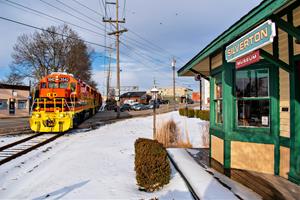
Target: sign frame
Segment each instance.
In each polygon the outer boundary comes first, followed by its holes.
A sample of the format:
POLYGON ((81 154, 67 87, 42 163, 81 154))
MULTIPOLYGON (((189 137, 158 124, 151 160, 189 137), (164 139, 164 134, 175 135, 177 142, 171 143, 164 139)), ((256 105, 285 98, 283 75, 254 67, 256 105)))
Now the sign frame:
POLYGON ((257 27, 236 40, 226 47, 225 52, 225 57, 227 62, 233 62, 237 59, 245 55, 249 54, 249 53, 269 44, 273 43, 274 38, 276 35, 276 27, 275 23, 270 20, 268 20, 258 26, 257 27), (260 43, 258 43, 262 40, 260 37, 260 40, 256 42, 255 40, 255 36, 256 34, 261 32, 263 27, 269 28, 271 32, 269 33, 267 37, 263 38, 263 39, 267 40, 260 43), (235 55, 232 54, 228 55, 228 52, 232 52, 233 51, 235 55), (251 45, 249 45, 248 40, 251 38, 251 45), (246 44, 246 39, 247 40, 247 47, 246 44), (239 52, 243 52, 241 53, 239 55, 239 52), (242 51, 241 47, 243 47, 242 51), (254 38, 254 43, 253 41, 254 38))

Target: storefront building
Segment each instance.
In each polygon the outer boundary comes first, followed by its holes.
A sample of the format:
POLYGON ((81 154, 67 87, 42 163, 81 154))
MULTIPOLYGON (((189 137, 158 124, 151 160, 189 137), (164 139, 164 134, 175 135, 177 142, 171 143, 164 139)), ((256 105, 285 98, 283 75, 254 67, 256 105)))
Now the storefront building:
POLYGON ((259 172, 281 176, 295 183, 300 185, 300 1, 292 0, 265 0, 214 40, 178 71, 178 76, 193 76, 198 73, 210 78, 210 155, 212 167, 221 168, 229 177, 232 169, 239 169, 259 172))
POLYGON ((29 116, 29 112, 30 110, 29 105, 30 87, 28 86, 11 85, 5 84, 0 84, 0 118, 11 117, 22 117, 29 116))

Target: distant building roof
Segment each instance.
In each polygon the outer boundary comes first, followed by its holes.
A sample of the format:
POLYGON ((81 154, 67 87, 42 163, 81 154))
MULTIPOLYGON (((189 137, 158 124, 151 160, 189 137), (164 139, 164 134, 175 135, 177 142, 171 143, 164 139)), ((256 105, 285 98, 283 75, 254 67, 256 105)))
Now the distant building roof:
POLYGON ((24 90, 28 90, 28 91, 30 90, 30 86, 19 85, 15 85, 5 84, 0 83, 0 89, 9 89, 24 90))
POLYGON ((138 92, 127 92, 121 95, 121 98, 125 98, 128 97, 126 98, 135 97, 141 97, 145 95, 146 95, 146 91, 142 91, 138 92))

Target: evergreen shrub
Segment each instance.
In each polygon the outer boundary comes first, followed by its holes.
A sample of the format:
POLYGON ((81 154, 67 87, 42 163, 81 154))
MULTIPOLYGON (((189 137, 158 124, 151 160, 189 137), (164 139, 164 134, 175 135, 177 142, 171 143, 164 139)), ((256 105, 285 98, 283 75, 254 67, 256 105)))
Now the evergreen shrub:
POLYGON ((209 110, 199 110, 199 112, 197 112, 197 118, 200 118, 202 120, 209 121, 210 119, 210 114, 209 110))
POLYGON ((192 118, 195 116, 195 112, 194 109, 188 109, 187 117, 192 118))
POLYGON ((136 178, 139 188, 148 192, 152 192, 156 190, 169 183, 171 174, 171 170, 169 161, 167 156, 167 152, 163 145, 156 140, 147 139, 143 138, 140 138, 135 141, 135 164, 136 178))
POLYGON ((199 111, 201 110, 196 109, 194 110, 195 114, 196 119, 197 118, 199 114, 199 111))
POLYGON ((179 108, 179 115, 184 116, 185 116, 185 108, 179 108))

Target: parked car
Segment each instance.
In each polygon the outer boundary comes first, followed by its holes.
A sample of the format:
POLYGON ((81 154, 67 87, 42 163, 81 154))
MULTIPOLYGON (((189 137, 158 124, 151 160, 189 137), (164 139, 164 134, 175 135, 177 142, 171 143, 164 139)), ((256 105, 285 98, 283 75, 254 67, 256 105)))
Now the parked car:
POLYGON ((140 110, 144 110, 148 108, 143 104, 136 104, 130 107, 132 108, 130 109, 137 110, 135 111, 140 110))
MULTIPOLYGON (((120 111, 122 112, 126 111, 130 111, 131 110, 131 106, 128 104, 124 104, 120 106, 120 111)), ((115 106, 114 111, 117 112, 117 107, 116 108, 115 106)))
POLYGON ((194 101, 193 100, 188 98, 187 101, 188 104, 194 104, 194 101))
MULTIPOLYGON (((160 105, 161 104, 161 100, 157 99, 156 101, 156 105, 160 105)), ((154 100, 150 100, 149 103, 150 104, 154 104, 154 100)))
POLYGON ((130 111, 131 110, 131 106, 128 104, 123 104, 120 108, 121 113, 122 112, 126 111, 130 111))
MULTIPOLYGON (((147 109, 153 109, 154 107, 154 101, 151 101, 147 106, 146 104, 147 109)), ((156 108, 159 108, 160 106, 160 104, 158 102, 155 104, 156 108)))
POLYGON ((160 104, 169 104, 169 100, 162 100, 161 99, 160 104))

